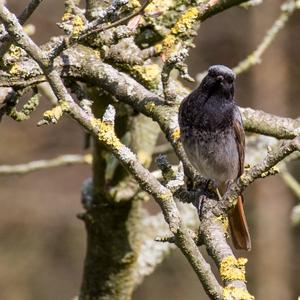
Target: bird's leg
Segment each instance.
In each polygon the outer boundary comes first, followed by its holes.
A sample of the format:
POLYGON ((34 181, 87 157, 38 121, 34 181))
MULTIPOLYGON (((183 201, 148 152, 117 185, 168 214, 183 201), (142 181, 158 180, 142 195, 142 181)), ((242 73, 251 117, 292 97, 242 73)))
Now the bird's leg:
POLYGON ((221 200, 222 198, 222 197, 218 188, 216 188, 216 193, 218 197, 218 200, 221 200))
POLYGON ((199 217, 201 220, 203 209, 203 207, 204 201, 207 196, 209 196, 209 187, 211 183, 211 181, 212 180, 208 179, 205 184, 204 188, 203 189, 203 194, 199 196, 198 200, 198 204, 197 208, 199 217))
POLYGON ((187 178, 186 182, 187 190, 192 190, 194 188, 194 184, 192 179, 188 177, 187 178))

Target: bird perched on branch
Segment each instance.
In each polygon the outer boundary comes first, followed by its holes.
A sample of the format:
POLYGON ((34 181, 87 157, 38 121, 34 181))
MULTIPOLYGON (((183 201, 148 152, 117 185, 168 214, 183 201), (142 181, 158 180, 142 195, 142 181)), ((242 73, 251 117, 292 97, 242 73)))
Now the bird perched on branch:
MULTIPOLYGON (((214 65, 209 68, 208 73, 197 88, 188 96, 183 101, 179 109, 179 122, 181 134, 181 140, 187 156, 191 163, 204 177, 212 182, 215 188, 224 193, 230 180, 234 180, 242 174, 244 169, 245 137, 241 115, 237 106, 234 100, 234 85, 235 75, 233 71, 227 67, 222 65, 214 65)), ((243 201, 242 196, 240 196, 235 207, 229 216, 229 222, 234 246, 238 249, 251 250, 251 241, 247 223, 243 207, 243 201)))

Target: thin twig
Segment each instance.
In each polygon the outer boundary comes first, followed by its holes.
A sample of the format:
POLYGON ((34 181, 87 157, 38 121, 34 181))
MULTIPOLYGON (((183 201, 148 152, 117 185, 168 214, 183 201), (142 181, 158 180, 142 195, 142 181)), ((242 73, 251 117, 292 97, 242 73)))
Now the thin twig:
MULTIPOLYGON (((89 35, 93 33, 100 32, 116 27, 120 25, 126 24, 129 20, 142 13, 152 0, 147 0, 137 11, 121 19, 116 21, 109 25, 104 26, 99 28, 91 28, 87 29, 87 32, 82 34, 79 39, 83 39, 89 35)), ((96 27, 98 24, 95 26, 96 27)))
MULTIPOLYGON (((277 36, 279 32, 283 29, 290 17, 294 12, 297 8, 297 0, 287 0, 282 6, 282 12, 278 18, 267 32, 262 41, 258 46, 254 52, 250 54, 235 67, 233 68, 234 72, 238 75, 248 70, 255 65, 261 63, 261 58, 264 53, 268 48, 277 36)), ((206 71, 196 74, 197 82, 201 82, 206 75, 206 71)), ((249 3, 247 2, 241 5, 246 5, 249 3)))
POLYGON ((152 0, 147 0, 141 8, 140 8, 135 12, 117 21, 112 23, 112 24, 101 26, 98 29, 97 26, 99 25, 97 20, 93 21, 89 23, 81 30, 80 34, 76 37, 72 36, 68 36, 64 38, 60 41, 57 43, 56 48, 52 53, 50 60, 51 61, 67 48, 68 48, 91 35, 93 33, 99 33, 110 29, 126 23, 128 21, 142 12, 147 6, 151 1, 152 0))
POLYGON ((61 155, 55 158, 46 160, 41 160, 33 161, 28 163, 15 165, 0 165, 0 176, 11 175, 22 175, 37 171, 56 167, 73 165, 78 164, 91 164, 92 158, 90 154, 82 155, 75 155, 69 154, 67 155, 61 155))
POLYGON ((278 18, 267 32, 261 43, 260 43, 255 51, 242 61, 235 67, 233 69, 237 75, 242 73, 246 71, 255 65, 261 63, 261 57, 271 44, 280 31, 282 30, 292 14, 293 14, 297 7, 296 0, 287 0, 282 6, 282 12, 278 18))
POLYGON ((266 157, 259 163, 245 172, 237 181, 231 184, 222 199, 219 203, 217 210, 221 208, 223 210, 228 211, 234 206, 239 195, 256 179, 261 178, 263 174, 267 172, 285 158, 292 153, 296 151, 300 152, 300 135, 292 140, 287 142, 280 147, 276 152, 270 151, 266 157))
POLYGON ((281 177, 289 188, 290 188, 295 195, 298 199, 299 201, 300 199, 300 184, 290 172, 285 168, 280 168, 280 173, 279 173, 281 177))
MULTIPOLYGON (((18 18, 19 21, 22 26, 28 19, 36 9, 43 0, 31 0, 30 2, 23 11, 18 18)), ((2 43, 0 50, 0 57, 2 57, 6 51, 7 51, 11 44, 11 40, 9 35, 8 33, 4 33, 0 38, 0 40, 2 43)))
POLYGON ((176 99, 176 92, 171 90, 170 85, 170 74, 173 69, 180 63, 181 63, 187 58, 188 54, 187 48, 183 48, 178 51, 178 52, 173 54, 169 57, 167 59, 164 64, 161 74, 161 79, 163 87, 165 102, 170 105, 174 104, 176 99))

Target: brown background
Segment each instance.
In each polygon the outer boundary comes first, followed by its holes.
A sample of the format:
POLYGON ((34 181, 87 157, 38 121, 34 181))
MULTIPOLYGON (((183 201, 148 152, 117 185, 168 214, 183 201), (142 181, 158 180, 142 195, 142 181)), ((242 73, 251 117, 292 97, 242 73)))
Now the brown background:
MULTIPOLYGON (((76 218, 76 214, 81 211, 80 192, 82 181, 90 175, 89 166, 73 166, 38 172, 24 176, 0 177, 0 300, 32 300, 37 299, 50 300, 69 300, 77 294, 81 279, 85 247, 85 234, 83 224, 76 218)), ((254 184, 246 195, 247 203, 247 213, 253 239, 253 251, 249 253, 248 278, 250 290, 260 299, 296 299, 300 292, 300 229, 290 227, 290 210, 297 201, 278 176, 254 184)), ((243 106, 249 106, 280 115, 295 117, 299 116, 300 72, 300 14, 298 10, 263 57, 263 63, 238 78, 236 86, 238 102, 243 106)), ((232 67, 254 49, 279 14, 279 7, 282 1, 276 0, 265 0, 264 4, 248 11, 240 8, 232 9, 206 21, 200 28, 196 47, 189 58, 190 72, 194 76, 212 64, 221 63, 232 67)), ((83 152, 83 133, 80 127, 71 120, 65 118, 56 125, 37 128, 36 124, 47 105, 44 100, 42 105, 29 121, 19 124, 5 117, 0 126, 0 164, 15 164, 43 158, 51 158, 60 154, 83 152)), ((137 289, 134 300, 163 299, 186 300, 207 299, 202 293, 201 285, 180 252, 176 251, 137 289)), ((61 33, 54 23, 59 21, 63 12, 63 1, 55 0, 45 0, 29 21, 36 25, 36 33, 33 38, 39 43, 46 42, 51 35, 61 33)), ((8 0, 8 6, 14 13, 19 13, 28 2, 23 0, 8 0)), ((300 178, 295 167, 294 174, 300 178)))

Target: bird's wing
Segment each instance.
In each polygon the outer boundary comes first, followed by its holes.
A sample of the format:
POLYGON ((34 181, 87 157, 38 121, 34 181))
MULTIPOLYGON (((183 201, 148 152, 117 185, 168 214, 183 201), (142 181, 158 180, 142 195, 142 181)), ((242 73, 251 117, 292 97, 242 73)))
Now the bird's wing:
POLYGON ((235 136, 236 143, 239 156, 239 171, 238 176, 239 176, 243 173, 244 169, 245 151, 245 134, 243 126, 242 118, 240 112, 238 108, 236 108, 235 112, 234 110, 235 115, 233 123, 233 125, 235 136))
MULTIPOLYGON (((235 207, 229 216, 229 220, 231 232, 233 243, 236 249, 243 249, 249 251, 251 248, 251 239, 243 206, 243 198, 241 194, 238 199, 235 207)), ((242 120, 242 118, 239 110, 237 106, 234 112, 235 114, 233 123, 235 138, 239 156, 239 172, 238 177, 242 174, 244 170, 245 146, 245 135, 242 120)))

